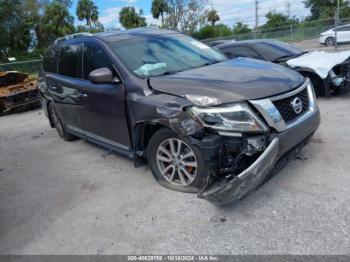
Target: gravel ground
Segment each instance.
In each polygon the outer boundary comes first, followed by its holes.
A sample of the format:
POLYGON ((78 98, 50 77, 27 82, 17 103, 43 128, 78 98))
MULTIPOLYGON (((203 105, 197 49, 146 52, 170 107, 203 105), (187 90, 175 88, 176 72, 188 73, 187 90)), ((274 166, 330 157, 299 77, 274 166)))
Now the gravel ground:
POLYGON ((0 120, 0 254, 200 254, 339 254, 350 253, 350 179, 349 172, 350 139, 349 134, 350 94, 344 94, 328 99, 318 99, 322 114, 322 124, 312 141, 303 151, 308 161, 294 160, 279 174, 258 190, 237 204, 224 208, 219 208, 193 195, 175 192, 162 188, 156 183, 147 167, 134 168, 132 161, 114 154, 108 154, 102 149, 84 141, 66 142, 59 139, 55 130, 50 128, 47 120, 40 110, 4 116, 0 120))
MULTIPOLYGON (((319 44, 319 39, 318 38, 314 39, 311 39, 299 41, 291 42, 288 43, 291 44, 296 47, 306 51, 315 51, 313 50, 332 52, 336 52, 335 47, 329 47, 319 44)), ((338 50, 342 51, 346 50, 349 50, 350 46, 349 44, 341 44, 338 46, 338 50)))

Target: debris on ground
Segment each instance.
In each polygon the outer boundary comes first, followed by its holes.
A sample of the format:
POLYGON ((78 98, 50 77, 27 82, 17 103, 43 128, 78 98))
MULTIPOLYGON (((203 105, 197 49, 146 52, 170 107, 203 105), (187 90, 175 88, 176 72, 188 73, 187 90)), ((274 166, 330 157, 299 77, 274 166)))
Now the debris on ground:
POLYGON ((4 72, 0 72, 0 115, 11 112, 19 109, 24 110, 36 106, 40 105, 39 91, 37 85, 37 80, 29 76, 29 74, 15 71, 8 71, 4 72))
POLYGON ((216 225, 218 225, 227 221, 226 217, 224 216, 215 216, 210 219, 211 221, 212 222, 216 225))
POLYGON ((113 153, 113 151, 109 149, 107 150, 106 150, 100 155, 104 158, 105 158, 113 153))
POLYGON ((309 159, 305 156, 304 156, 300 151, 296 157, 298 160, 305 161, 309 159))
POLYGON ((223 222, 221 223, 226 222, 226 218, 225 217, 221 217, 220 220, 220 222, 223 222))

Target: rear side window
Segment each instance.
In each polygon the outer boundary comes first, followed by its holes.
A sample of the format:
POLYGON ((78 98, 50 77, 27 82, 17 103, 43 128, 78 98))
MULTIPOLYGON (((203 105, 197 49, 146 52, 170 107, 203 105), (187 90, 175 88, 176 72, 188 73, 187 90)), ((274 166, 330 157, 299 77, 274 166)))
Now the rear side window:
POLYGON ((84 43, 83 51, 84 49, 83 58, 83 65, 84 79, 88 79, 89 73, 97 69, 106 67, 110 69, 113 73, 115 76, 116 74, 114 67, 113 69, 113 64, 111 60, 104 51, 101 47, 101 46, 96 43, 90 42, 89 42, 84 43))
POLYGON ((244 47, 238 46, 236 47, 229 47, 222 50, 228 58, 242 57, 246 57, 251 58, 260 59, 259 55, 254 51, 251 49, 247 47, 244 47))
POLYGON ((335 29, 339 32, 346 31, 350 31, 350 26, 343 26, 345 27, 341 27, 337 29, 335 29))
POLYGON ((74 45, 70 45, 62 46, 60 50, 58 64, 58 73, 65 76, 76 78, 81 78, 82 72, 81 66, 82 62, 81 44, 72 44, 74 45))
POLYGON ((58 49, 56 48, 52 48, 47 51, 43 60, 43 68, 45 72, 48 72, 57 73, 57 61, 58 49))

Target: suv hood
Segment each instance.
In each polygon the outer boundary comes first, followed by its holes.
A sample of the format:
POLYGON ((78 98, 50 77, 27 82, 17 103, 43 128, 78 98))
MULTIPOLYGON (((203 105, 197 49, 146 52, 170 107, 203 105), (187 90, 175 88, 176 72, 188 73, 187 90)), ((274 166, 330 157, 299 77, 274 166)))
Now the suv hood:
POLYGON ((237 58, 235 59, 212 65, 180 72, 175 74, 163 76, 151 77, 149 83, 151 88, 156 91, 183 97, 187 95, 205 96, 217 99, 221 103, 228 103, 255 99, 259 99, 276 95, 289 91, 298 87, 304 82, 304 78, 298 73, 282 66, 271 63, 253 59, 245 58, 237 58))

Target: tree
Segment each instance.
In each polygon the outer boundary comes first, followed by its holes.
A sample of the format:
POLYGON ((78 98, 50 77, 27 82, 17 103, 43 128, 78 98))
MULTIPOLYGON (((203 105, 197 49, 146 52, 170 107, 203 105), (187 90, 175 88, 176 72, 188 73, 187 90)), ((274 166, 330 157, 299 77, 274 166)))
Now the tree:
POLYGON ((174 30, 177 30, 181 19, 183 16, 185 12, 185 0, 167 0, 168 10, 168 16, 166 20, 166 26, 174 30))
POLYGON ((233 28, 233 34, 236 35, 247 34, 252 32, 252 31, 247 24, 245 24, 241 22, 237 22, 233 28))
POLYGON ((77 5, 76 14, 78 18, 80 21, 85 20, 86 20, 86 25, 89 26, 90 30, 92 28, 92 24, 96 24, 96 23, 98 20, 98 14, 99 16, 98 8, 94 3, 92 0, 79 0, 77 5))
POLYGON ((168 4, 167 4, 166 0, 153 0, 152 3, 151 11, 153 18, 157 19, 161 18, 161 23, 163 26, 164 22, 164 14, 168 12, 169 10, 168 4))
POLYGON ((30 25, 26 16, 25 10, 24 6, 20 0, 0 0, 0 57, 4 58, 5 57, 11 56, 27 52, 31 42, 30 25))
POLYGON ((72 5, 72 0, 53 0, 56 1, 60 3, 64 6, 68 7, 69 9, 72 5))
POLYGON ((220 20, 220 19, 219 15, 218 15, 216 10, 212 9, 212 10, 208 12, 207 17, 207 21, 210 22, 211 22, 212 26, 214 26, 216 22, 220 20))
POLYGON ((204 8, 207 2, 207 0, 190 0, 185 9, 184 15, 182 17, 180 22, 181 26, 181 31, 188 34, 192 35, 197 29, 197 28, 202 26, 202 17, 204 16, 205 12, 204 8))
POLYGON ((139 27, 143 27, 147 26, 146 22, 146 18, 142 16, 143 14, 142 9, 137 13, 134 7, 127 6, 122 8, 119 14, 119 18, 121 25, 127 29, 139 27))
POLYGON ((42 46, 42 35, 41 20, 44 10, 44 6, 49 3, 45 2, 47 1, 39 0, 27 0, 23 3, 24 5, 25 15, 27 18, 28 24, 29 24, 34 35, 33 36, 32 43, 34 47, 41 48, 42 46))
POLYGON ((194 37, 200 39, 216 38, 220 37, 224 37, 232 35, 232 31, 227 25, 223 24, 219 24, 215 25, 207 25, 203 27, 198 31, 193 34, 194 37))
POLYGON ((209 10, 207 9, 205 9, 201 15, 200 15, 198 23, 199 23, 199 29, 200 29, 204 26, 206 25, 207 21, 207 17, 209 10))
POLYGON ((100 32, 104 32, 105 30, 103 24, 98 21, 97 21, 93 27, 91 28, 87 26, 79 25, 77 26, 75 31, 78 33, 83 32, 96 33, 100 32))
POLYGON ((65 35, 74 33, 75 30, 74 25, 74 19, 69 13, 68 8, 59 2, 55 0, 49 4, 45 7, 44 14, 42 18, 42 26, 43 40, 45 47, 50 43, 56 39, 65 35))
MULTIPOLYGON (((329 19, 334 17, 336 11, 337 1, 338 0, 304 0, 305 7, 310 8, 311 14, 308 18, 307 20, 329 19)), ((340 17, 349 17, 350 15, 350 6, 348 1, 346 0, 339 0, 340 8, 340 17)))
POLYGON ((266 14, 267 22, 260 28, 265 29, 270 29, 284 26, 288 25, 297 24, 300 22, 298 20, 294 18, 290 18, 282 13, 271 12, 271 11, 266 14))

